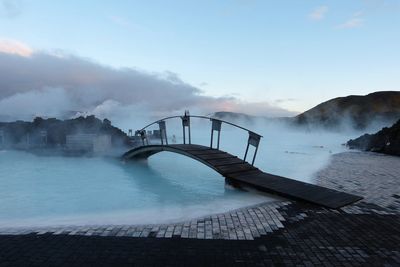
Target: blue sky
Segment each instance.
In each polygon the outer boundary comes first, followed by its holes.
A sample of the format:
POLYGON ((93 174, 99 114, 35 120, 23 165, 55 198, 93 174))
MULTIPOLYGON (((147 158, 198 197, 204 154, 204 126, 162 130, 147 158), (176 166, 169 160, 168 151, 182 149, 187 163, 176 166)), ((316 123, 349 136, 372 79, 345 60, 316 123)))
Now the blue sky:
POLYGON ((353 94, 366 94, 377 90, 400 90, 400 0, 332 1, 266 1, 248 0, 214 1, 210 0, 192 1, 56 1, 2 0, 0 16, 0 39, 17 42, 35 51, 73 54, 101 64, 118 68, 128 67, 151 73, 169 71, 176 73, 183 81, 202 90, 203 95, 215 97, 231 96, 247 102, 265 102, 292 111, 303 111, 331 98, 353 94))

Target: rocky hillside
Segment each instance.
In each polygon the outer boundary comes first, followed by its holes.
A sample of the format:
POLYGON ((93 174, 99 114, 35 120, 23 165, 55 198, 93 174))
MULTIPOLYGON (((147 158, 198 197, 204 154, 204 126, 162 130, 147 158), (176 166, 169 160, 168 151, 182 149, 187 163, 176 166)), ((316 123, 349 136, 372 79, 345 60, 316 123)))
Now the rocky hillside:
POLYGON ((374 134, 366 134, 356 139, 347 142, 347 146, 352 149, 358 149, 394 155, 400 156, 400 118, 393 126, 384 128, 378 132, 374 134))
POLYGON ((364 96, 351 95, 351 96, 335 98, 320 104, 313 108, 299 115, 294 118, 294 124, 306 126, 321 126, 325 128, 336 128, 345 125, 349 125, 357 129, 363 129, 375 121, 385 122, 389 126, 400 117, 400 92, 396 91, 384 91, 372 93, 364 96))
POLYGON ((263 122, 267 124, 270 123, 278 123, 285 124, 290 123, 292 122, 292 118, 288 117, 268 117, 249 115, 244 113, 228 112, 220 111, 212 114, 211 117, 223 120, 241 125, 244 124, 250 125, 257 121, 258 122, 263 122))

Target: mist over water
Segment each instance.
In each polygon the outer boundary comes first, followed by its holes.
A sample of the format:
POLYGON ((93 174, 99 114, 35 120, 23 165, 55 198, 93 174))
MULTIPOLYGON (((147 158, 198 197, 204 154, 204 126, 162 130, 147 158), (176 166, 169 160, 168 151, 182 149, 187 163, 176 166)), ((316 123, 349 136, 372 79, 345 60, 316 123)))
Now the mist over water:
POLYGON ((266 197, 224 187, 224 178, 207 167, 188 158, 170 153, 164 153, 150 158, 148 162, 133 162, 125 163, 118 159, 105 158, 51 157, 41 157, 24 152, 14 151, 0 151, 0 158, 1 165, 0 172, 0 227, 19 226, 61 225, 76 224, 80 225, 91 224, 127 224, 160 223, 183 220, 237 208, 247 204, 255 204, 272 199, 266 197))
MULTIPOLYGON (((0 154, 0 227, 19 226, 103 224, 127 224, 160 223, 179 221, 210 214, 222 212, 262 202, 275 200, 275 198, 254 192, 246 192, 225 187, 224 178, 213 170, 192 159, 164 151, 141 162, 122 162, 119 158, 83 157, 42 157, 25 152, 2 150, 0 154)), ((335 133, 320 130, 310 132, 288 127, 283 124, 260 120, 252 123, 237 122, 263 136, 255 163, 256 167, 266 172, 312 183, 314 173, 328 163, 330 155, 347 150, 342 144, 361 133, 354 131, 335 133)), ((246 148, 248 133, 223 123, 221 134, 220 149, 242 158, 246 148)), ((207 120, 192 119, 192 144, 210 145, 211 122, 207 120)), ((167 121, 167 132, 171 143, 173 134, 178 144, 182 142, 182 132, 181 119, 167 121)), ((250 148, 247 160, 251 161, 253 152, 250 148)))
MULTIPOLYGON (((269 120, 261 119, 257 119, 251 122, 238 120, 233 122, 263 136, 261 139, 260 145, 255 162, 255 166, 266 172, 310 183, 314 183, 313 174, 327 164, 331 155, 349 150, 344 145, 349 139, 357 137, 366 132, 373 132, 379 129, 380 125, 376 125, 366 130, 360 131, 355 130, 350 127, 346 130, 335 132, 319 129, 315 129, 311 131, 301 128, 290 127, 283 122, 276 122, 269 120)), ((242 159, 245 153, 248 136, 247 132, 230 125, 222 124, 220 143, 220 149, 237 156, 242 159)), ((209 121, 200 119, 192 119, 191 123, 192 143, 210 146, 211 124, 209 121)), ((175 135, 178 143, 182 142, 183 138, 182 128, 180 119, 167 121, 167 131, 169 136, 175 135)), ((250 146, 247 158, 247 161, 251 162, 254 151, 254 147, 250 146)), ((216 147, 217 140, 215 131, 213 145, 216 147)))

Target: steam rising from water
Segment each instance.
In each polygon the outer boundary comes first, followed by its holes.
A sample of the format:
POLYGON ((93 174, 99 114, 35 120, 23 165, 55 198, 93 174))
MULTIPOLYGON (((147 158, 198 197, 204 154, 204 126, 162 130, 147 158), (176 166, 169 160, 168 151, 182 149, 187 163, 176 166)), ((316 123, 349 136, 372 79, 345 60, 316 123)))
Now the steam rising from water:
MULTIPOLYGON (((168 153, 153 156, 146 164, 133 163, 125 165, 114 159, 92 158, 71 158, 53 157, 43 158, 22 152, 0 151, 0 225, 42 224, 44 219, 48 224, 160 223, 170 220, 179 220, 224 211, 273 199, 254 193, 247 193, 225 188, 223 178, 210 169, 190 159, 168 153)), ((37 115, 52 117, 94 114, 101 118, 108 117, 115 125, 124 129, 139 129, 151 121, 172 113, 181 113, 182 109, 190 108, 192 113, 205 114, 218 110, 248 110, 244 104, 234 98, 216 98, 203 96, 200 90, 182 81, 174 73, 157 74, 141 72, 133 69, 112 69, 80 58, 34 53, 27 57, 0 53, 0 120, 29 119, 37 115)), ((312 183, 314 173, 328 163, 330 154, 347 150, 340 144, 362 133, 349 129, 334 133, 315 129, 311 132, 290 127, 283 123, 272 120, 259 119, 251 122, 246 120, 235 122, 263 135, 255 166, 267 172, 312 183)), ((221 133, 221 149, 243 158, 248 137, 247 133, 224 124, 221 133)), ((192 143, 210 145, 210 122, 192 119, 192 143)), ((182 126, 179 120, 167 121, 167 132, 171 143, 173 134, 180 143, 182 139, 182 126)), ((257 106, 258 112, 270 115, 290 115, 287 111, 266 104, 257 106)), ((253 156, 250 150, 248 161, 253 156)))
POLYGON ((68 55, 60 54, 56 55, 36 51, 27 56, 0 52, 0 121, 21 119, 30 120, 35 116, 60 117, 83 114, 92 114, 102 118, 107 117, 111 120, 133 118, 144 113, 157 116, 169 114, 190 108, 194 112, 209 113, 218 110, 224 110, 237 111, 245 108, 252 113, 265 114, 272 116, 292 115, 293 113, 266 103, 249 104, 231 97, 221 97, 217 98, 203 95, 201 90, 180 79, 178 75, 169 71, 162 73, 151 73, 131 68, 117 69, 101 65, 90 60, 68 55))
MULTIPOLYGON (((321 129, 308 130, 289 126, 284 122, 262 119, 255 119, 251 121, 247 120, 235 120, 234 122, 251 130, 263 136, 261 140, 255 163, 256 166, 266 172, 284 176, 303 181, 313 183, 313 174, 329 162, 330 155, 348 150, 343 144, 350 139, 358 136, 365 132, 356 130, 349 128, 339 132, 328 131, 321 129)), ((248 134, 247 132, 222 123, 221 139, 220 149, 242 158, 244 156, 247 143, 248 134)), ((192 143, 210 146, 210 139, 211 123, 206 120, 197 119, 193 118, 191 121, 192 125, 192 143)), ((183 136, 181 123, 178 119, 176 120, 167 121, 167 131, 170 136, 175 135, 178 143, 183 141, 183 136)), ((247 160, 251 162, 254 150, 251 146, 247 160)), ((366 131, 374 132, 377 128, 370 128, 366 131)), ((214 134, 214 147, 216 144, 216 138, 214 134)))
MULTIPOLYGON (((262 202, 274 200, 274 198, 253 192, 244 192, 225 188, 223 177, 207 167, 189 158, 165 152, 153 156, 146 162, 124 164, 117 159, 89 158, 38 157, 24 152, 3 151, 0 155, 0 200, 3 204, 0 208, 0 226, 54 225, 65 224, 98 224, 163 223, 170 221, 178 221, 229 210, 262 202)), ((238 123, 264 136, 262 140, 255 165, 266 172, 313 183, 313 174, 329 162, 330 155, 347 149, 340 144, 360 134, 354 131, 335 133, 320 130, 311 132, 292 128, 284 124, 260 119, 252 122, 240 121, 238 123)), ((248 136, 246 132, 223 123, 221 135, 221 149, 243 158, 248 136)), ((210 121, 192 118, 192 143, 210 145, 210 121)), ((174 134, 178 143, 182 141, 182 128, 180 119, 167 121, 167 131, 171 143, 174 134)), ((251 150, 247 159, 251 161, 251 150)))

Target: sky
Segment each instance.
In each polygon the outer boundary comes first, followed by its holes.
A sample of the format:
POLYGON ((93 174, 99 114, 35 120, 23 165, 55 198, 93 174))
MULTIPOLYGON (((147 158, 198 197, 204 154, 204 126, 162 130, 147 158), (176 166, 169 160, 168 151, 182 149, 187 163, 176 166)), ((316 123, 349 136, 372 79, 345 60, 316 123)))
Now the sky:
POLYGON ((314 0, 278 1, 257 0, 147 1, 90 1, 0 0, 0 113, 4 114, 15 105, 23 107, 29 99, 50 99, 44 103, 28 106, 35 114, 45 113, 63 106, 63 111, 72 109, 84 112, 115 112, 142 106, 160 113, 166 113, 188 108, 205 112, 224 110, 269 116, 287 116, 297 114, 331 98, 353 94, 362 95, 377 91, 400 90, 400 0, 343 0, 321 1, 314 0))

